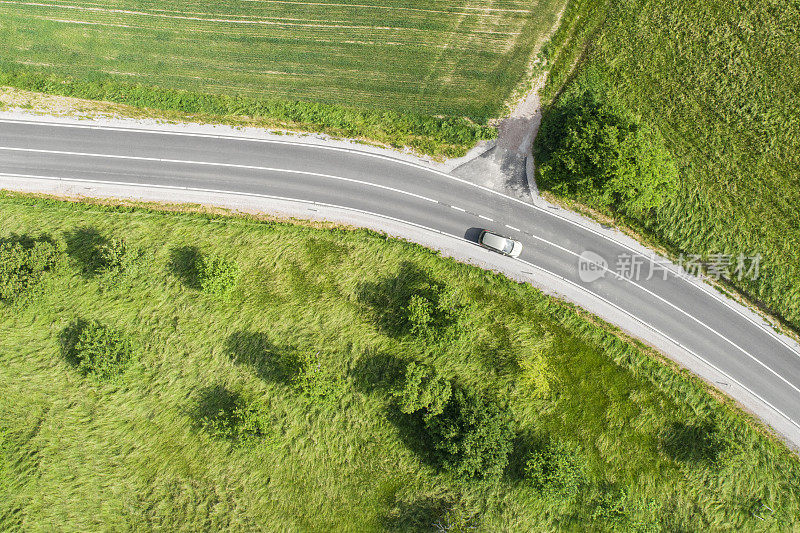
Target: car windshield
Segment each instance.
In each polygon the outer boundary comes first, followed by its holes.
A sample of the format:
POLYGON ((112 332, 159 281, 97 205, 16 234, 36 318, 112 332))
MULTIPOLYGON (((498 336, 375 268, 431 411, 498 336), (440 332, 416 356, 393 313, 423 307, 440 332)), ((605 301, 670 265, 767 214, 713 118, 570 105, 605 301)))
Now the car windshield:
POLYGON ((511 252, 513 248, 513 241, 506 239, 505 245, 503 249, 504 254, 505 253, 511 253, 511 252))

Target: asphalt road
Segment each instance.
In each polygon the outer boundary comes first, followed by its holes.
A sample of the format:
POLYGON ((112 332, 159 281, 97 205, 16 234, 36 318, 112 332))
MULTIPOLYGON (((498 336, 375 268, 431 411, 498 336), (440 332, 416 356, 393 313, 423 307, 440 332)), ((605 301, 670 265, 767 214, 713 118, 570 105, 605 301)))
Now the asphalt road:
MULTIPOLYGON (((675 342, 751 393, 762 406, 747 405, 796 446, 800 444, 800 355, 793 344, 719 297, 672 273, 659 270, 649 277, 650 262, 624 245, 584 225, 566 219, 551 210, 492 192, 431 169, 375 154, 285 142, 22 122, 0 119, 0 175, 14 177, 15 189, 26 190, 26 178, 48 177, 208 189, 314 201, 388 216, 462 238, 473 239, 479 228, 487 228, 522 241, 525 247, 518 263, 521 271, 536 266, 564 279, 571 285, 580 287, 675 342), (592 250, 606 260, 608 268, 598 280, 584 282, 578 274, 579 254, 592 250), (621 275, 616 267, 619 262, 641 262, 642 276, 632 279, 621 275)), ((605 316, 609 321, 618 322, 616 316, 605 316)))

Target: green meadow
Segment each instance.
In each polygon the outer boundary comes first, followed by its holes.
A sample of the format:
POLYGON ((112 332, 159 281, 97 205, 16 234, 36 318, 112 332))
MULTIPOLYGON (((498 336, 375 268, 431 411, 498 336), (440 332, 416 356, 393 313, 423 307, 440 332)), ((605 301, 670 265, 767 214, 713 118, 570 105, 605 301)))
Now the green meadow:
POLYGON ((142 206, 104 206, 6 194, 0 197, 0 520, 1 530, 150 530, 435 531, 437 527, 498 531, 584 530, 611 531, 784 531, 800 527, 800 464, 794 454, 695 379, 581 311, 504 277, 444 258, 427 249, 369 231, 305 225, 207 213, 168 212, 142 206))

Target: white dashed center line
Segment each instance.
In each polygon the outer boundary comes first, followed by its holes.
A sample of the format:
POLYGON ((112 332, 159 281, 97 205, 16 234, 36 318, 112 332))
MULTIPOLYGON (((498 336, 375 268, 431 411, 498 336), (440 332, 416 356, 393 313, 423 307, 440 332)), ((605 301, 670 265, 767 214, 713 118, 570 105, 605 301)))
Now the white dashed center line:
POLYGON ((488 221, 493 222, 493 219, 490 218, 479 214, 478 217, 484 219, 488 221))
POLYGON ((506 227, 514 231, 521 231, 520 229, 506 224, 505 227, 506 227))

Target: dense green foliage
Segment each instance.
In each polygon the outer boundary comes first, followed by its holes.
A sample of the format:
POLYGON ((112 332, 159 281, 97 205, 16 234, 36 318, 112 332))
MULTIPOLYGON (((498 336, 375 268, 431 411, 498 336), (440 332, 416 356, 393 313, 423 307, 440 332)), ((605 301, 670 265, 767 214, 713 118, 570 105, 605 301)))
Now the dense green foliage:
POLYGON ((114 275, 132 274, 140 257, 139 251, 134 249, 128 245, 124 239, 112 238, 105 243, 101 244, 98 250, 98 270, 103 273, 114 275))
POLYGON ((741 413, 721 403, 694 379, 672 370, 644 349, 526 285, 443 258, 428 250, 367 231, 326 230, 252 219, 98 206, 0 195, 0 228, 22 234, 44 232, 67 241, 71 265, 26 307, 0 307, 0 428, 7 430, 3 450, 9 488, 0 499, 0 530, 48 529, 55 523, 68 530, 255 530, 267 523, 271 529, 336 531, 431 530, 437 525, 477 526, 478 531, 599 530, 790 530, 800 525, 800 463, 792 453, 757 430, 741 413), (59 335, 78 316, 120 331, 136 346, 137 361, 117 380, 84 380, 59 354, 59 335), (87 275, 77 240, 124 234, 127 244, 141 249, 147 258, 125 284, 103 288, 104 277, 87 275), (435 286, 458 302, 453 320, 431 334, 416 335, 405 320, 394 323, 375 303, 382 300, 402 315, 416 289, 435 286), (451 381, 451 396, 440 413, 426 418, 423 410, 403 414, 395 392, 405 387, 411 362, 451 381), (237 259, 241 275, 227 298, 208 297, 180 274, 201 249, 237 259), (313 376, 317 367, 337 383, 336 393, 320 401, 298 382, 297 375, 313 376), (461 475, 484 474, 487 468, 501 474, 488 483, 463 482, 461 475), (548 384, 549 393, 539 394, 542 380, 548 384))
POLYGON ((263 406, 223 387, 212 387, 205 392, 199 408, 199 425, 213 437, 230 440, 239 445, 251 445, 269 435, 269 418, 263 406))
POLYGON ((474 479, 496 480, 502 476, 508 463, 508 456, 511 451, 513 434, 509 413, 493 399, 487 399, 463 389, 456 387, 441 413, 423 417, 423 423, 425 439, 431 448, 434 461, 452 472, 459 479, 467 481, 474 479))
POLYGON ((197 271, 198 283, 203 291, 213 294, 224 294, 230 291, 235 287, 239 272, 238 264, 234 261, 218 255, 210 254, 200 257, 197 266, 197 271))
POLYGON ((134 356, 133 347, 130 341, 123 332, 114 329, 95 321, 88 322, 83 320, 77 320, 63 331, 61 335, 62 349, 65 356, 72 363, 85 375, 104 380, 115 378, 130 364, 134 356))
MULTIPOLYGON (((607 100, 617 102, 638 117, 637 124, 659 133, 679 170, 674 194, 665 197, 646 220, 625 219, 626 211, 611 211, 677 253, 698 254, 706 258, 715 253, 763 257, 759 279, 730 279, 733 286, 769 307, 795 327, 800 327, 800 118, 800 40, 796 39, 800 8, 796 2, 743 0, 727 2, 685 3, 680 1, 628 0, 607 5, 591 0, 574 0, 568 10, 585 14, 581 23, 597 29, 570 40, 560 31, 551 48, 553 56, 581 58, 573 77, 564 74, 574 66, 566 60, 550 80, 545 95, 548 100, 560 95, 552 111, 544 113, 542 131, 554 134, 559 129, 547 127, 565 101, 602 81, 607 100)), ((551 180, 545 186, 573 198, 579 197, 551 180)), ((603 209, 602 203, 589 201, 592 206, 603 209)), ((539 143, 556 142, 542 136, 539 143)))
POLYGON ((400 411, 406 414, 421 412, 424 418, 440 415, 450 399, 452 392, 452 386, 449 381, 436 373, 435 369, 412 361, 406 367, 402 386, 392 393, 398 401, 400 407, 400 411))
POLYGON ((540 186, 558 194, 576 198, 581 202, 622 213, 641 221, 648 221, 657 207, 672 200, 677 183, 677 171, 657 132, 638 123, 626 109, 612 103, 589 87, 580 92, 565 94, 548 112, 548 120, 542 124, 535 154, 538 165, 538 182, 540 186))
POLYGON ((36 286, 47 272, 55 271, 62 264, 64 257, 63 246, 47 237, 28 237, 13 236, 0 240, 0 301, 11 301, 28 292, 36 286))

